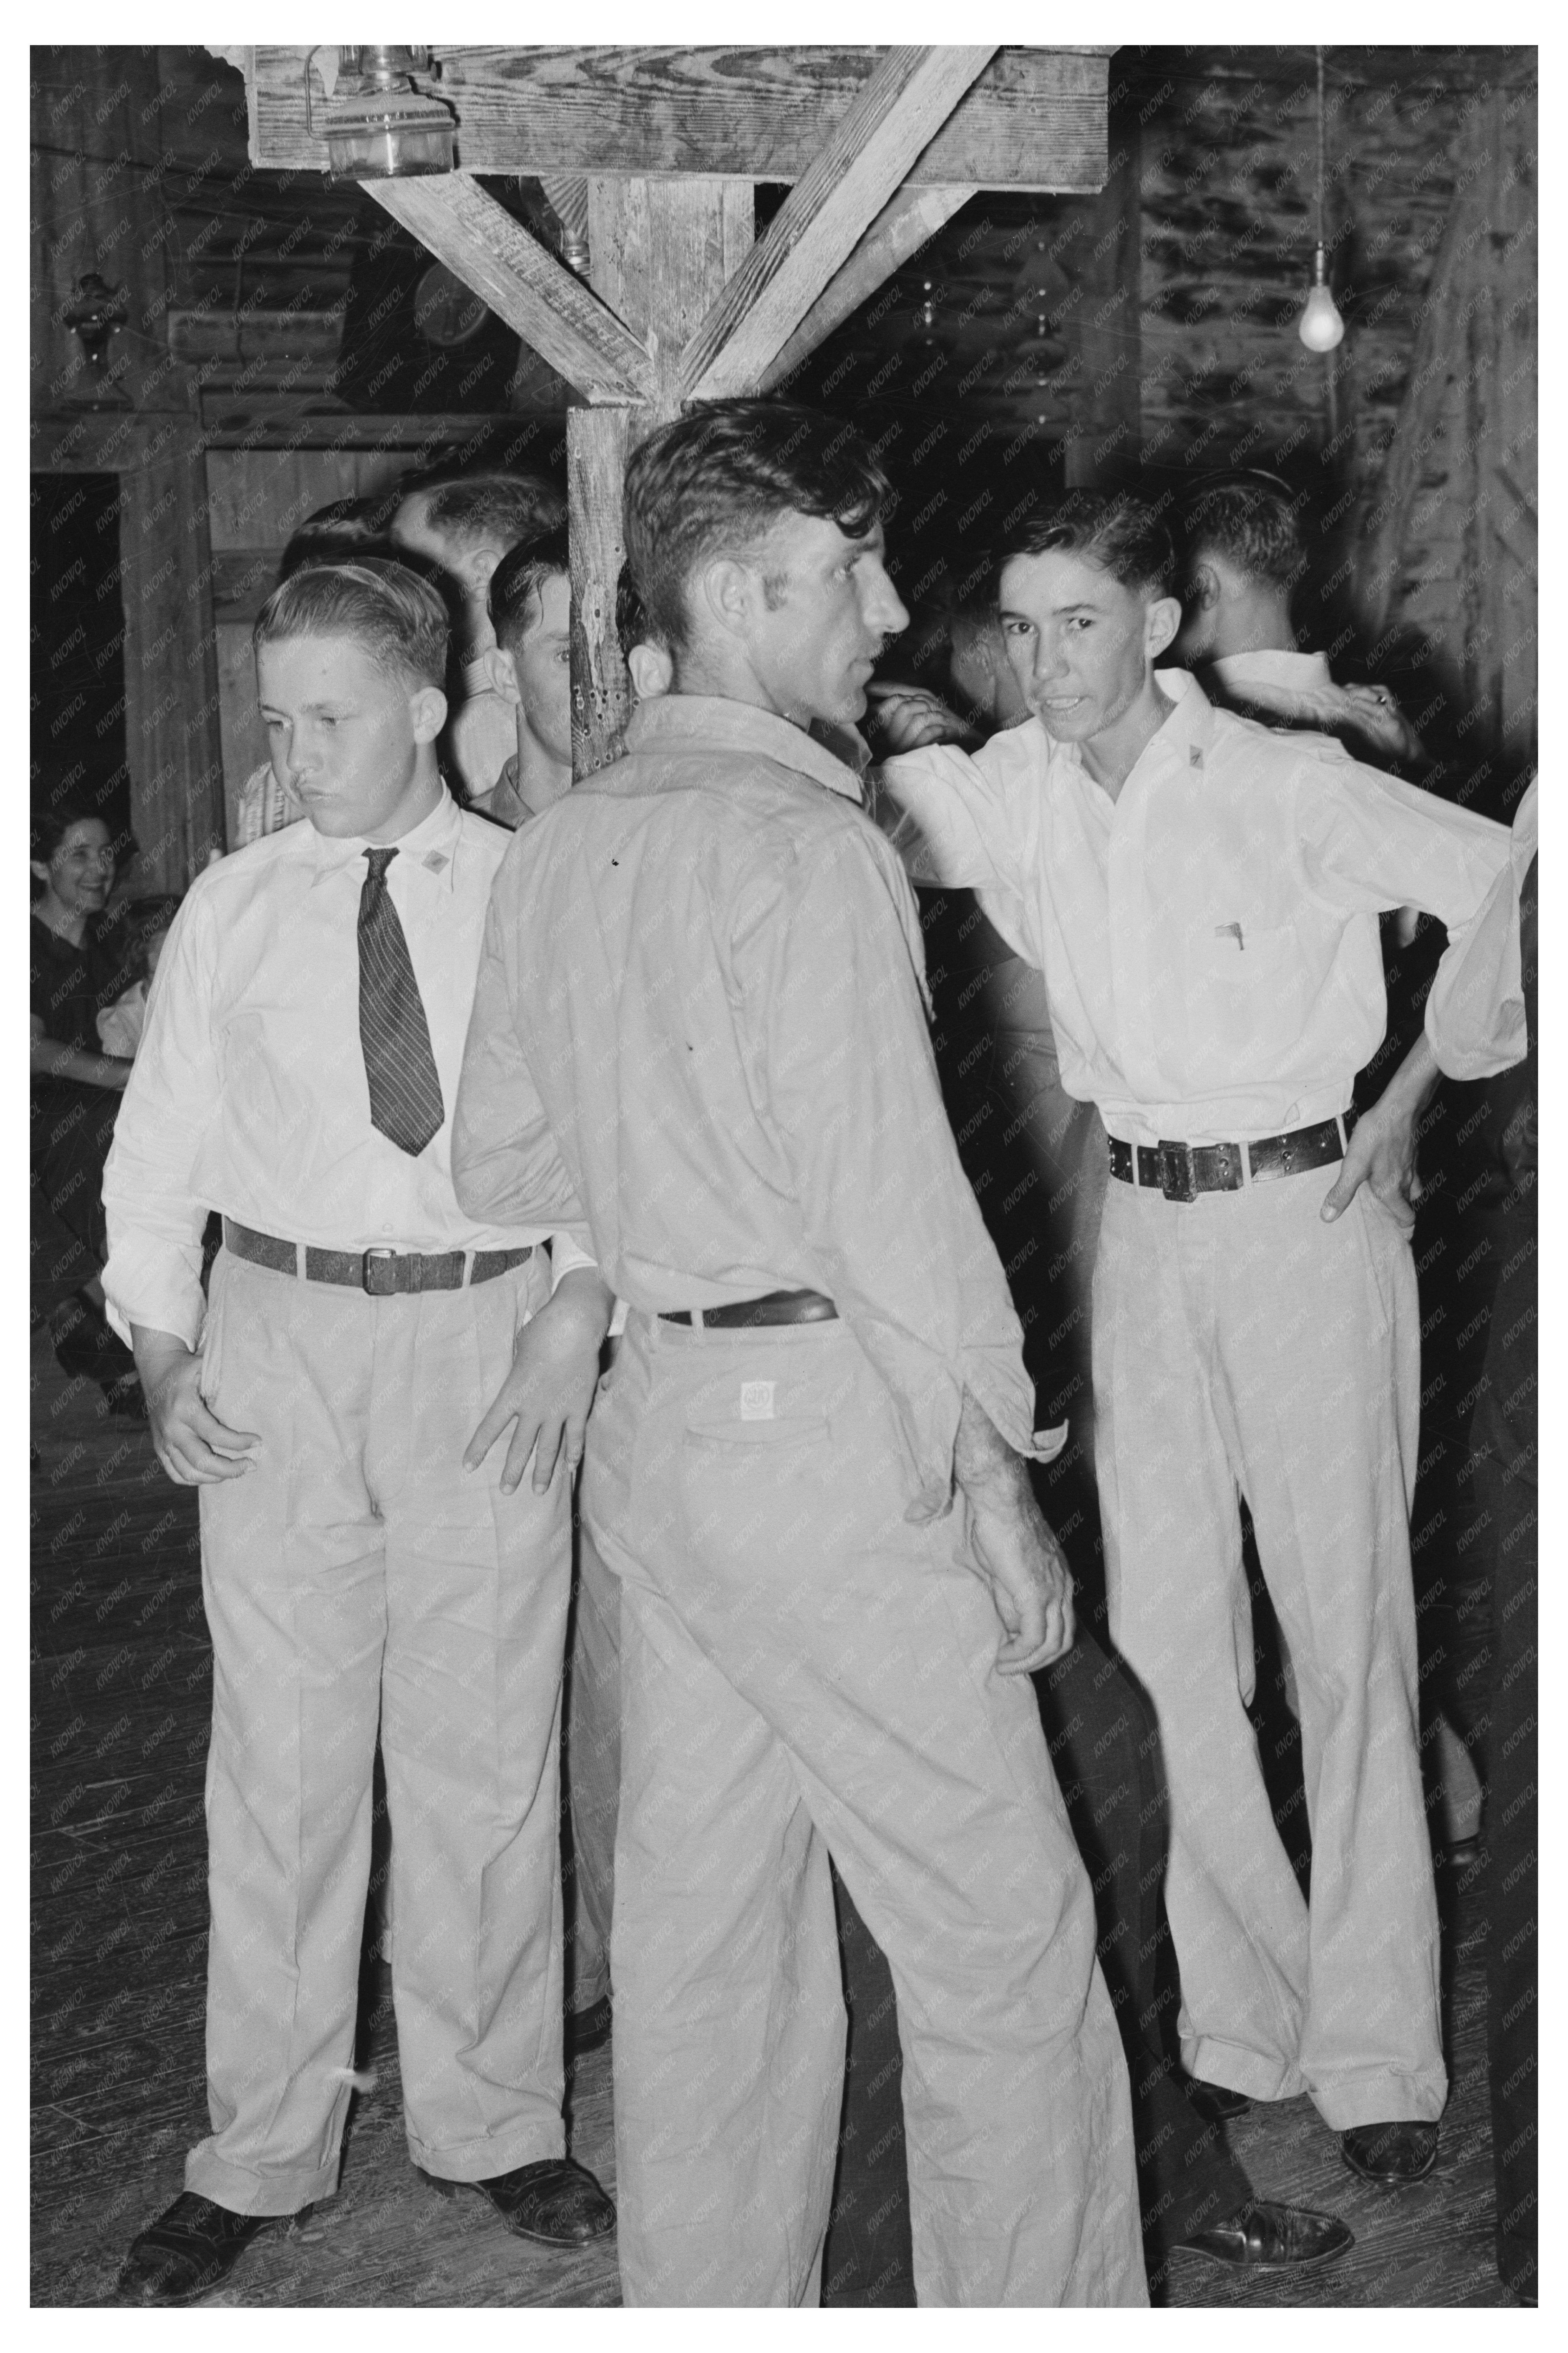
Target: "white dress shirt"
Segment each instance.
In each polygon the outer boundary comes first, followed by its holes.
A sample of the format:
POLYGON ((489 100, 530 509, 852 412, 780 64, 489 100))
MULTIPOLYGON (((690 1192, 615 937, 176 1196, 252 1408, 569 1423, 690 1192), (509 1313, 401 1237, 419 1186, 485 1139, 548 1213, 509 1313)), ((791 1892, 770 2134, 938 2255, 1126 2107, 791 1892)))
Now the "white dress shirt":
POLYGON ((924 839, 924 867, 951 887, 973 887, 997 930, 1044 972, 1067 1092, 1097 1103, 1110 1132, 1132 1142, 1247 1140, 1316 1123, 1347 1108, 1354 1076, 1381 1044, 1387 1017, 1377 914, 1408 901, 1448 925, 1450 959, 1509 853, 1506 829, 1359 763, 1325 736, 1279 733, 1212 706, 1186 672, 1160 671, 1158 683, 1175 704, 1112 801, 1070 744, 1054 744, 1037 720, 997 735, 973 755, 940 745, 889 760, 880 785, 924 839))
POLYGON ((150 994, 145 1034, 118 1114, 103 1188, 110 1247, 104 1288, 120 1329, 135 1323, 174 1334, 195 1347, 202 1324, 201 1240, 209 1208, 273 1236, 353 1252, 378 1246, 416 1252, 510 1248, 544 1240, 550 1229, 501 1226, 465 1214, 452 1187, 450 1131, 492 880, 510 842, 504 831, 458 809, 444 787, 437 808, 398 841, 386 882, 405 936, 426 1013, 446 1113, 440 1131, 419 1155, 410 1156, 372 1125, 359 1024, 358 909, 367 870, 365 840, 324 837, 308 823, 292 826, 213 866, 194 882, 170 932, 150 994))
POLYGON ((463 698, 448 720, 445 740, 447 752, 472 800, 479 801, 493 792, 507 761, 517 752, 517 707, 492 686, 489 663, 483 659, 463 668, 463 698))
POLYGON ((1332 681, 1327 654, 1283 649, 1268 649, 1216 658, 1208 667, 1226 700, 1258 713, 1276 713, 1297 727, 1331 727, 1344 720, 1345 709, 1342 690, 1332 681))

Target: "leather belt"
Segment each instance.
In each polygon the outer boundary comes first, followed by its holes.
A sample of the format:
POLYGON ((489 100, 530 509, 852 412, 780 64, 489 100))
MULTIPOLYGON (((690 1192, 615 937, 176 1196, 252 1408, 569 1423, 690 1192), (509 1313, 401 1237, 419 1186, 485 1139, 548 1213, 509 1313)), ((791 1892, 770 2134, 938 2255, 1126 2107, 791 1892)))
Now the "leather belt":
POLYGON ((1202 1192, 1239 1190, 1248 1178, 1255 1183, 1312 1170, 1342 1160, 1353 1114, 1346 1113, 1343 1129, 1337 1119, 1244 1144, 1228 1142, 1201 1146, 1163 1140, 1152 1147, 1133 1145, 1115 1136, 1108 1137, 1110 1176, 1144 1189, 1160 1191, 1167 1200, 1191 1202, 1202 1192))
MULTIPOLYGON (((374 1247, 358 1253, 304 1246, 304 1276, 309 1281, 358 1288, 375 1297, 454 1290, 490 1280, 526 1262, 532 1256, 533 1245, 508 1250, 453 1251, 436 1253, 401 1253, 390 1248, 374 1247)), ((225 1246, 239 1259, 292 1276, 299 1274, 299 1244, 252 1229, 225 1217, 223 1221, 225 1246)))
POLYGON ((836 1320, 838 1313, 831 1298, 811 1290, 773 1292, 752 1300, 712 1308, 661 1313, 659 1320, 699 1328, 725 1330, 788 1325, 836 1320))

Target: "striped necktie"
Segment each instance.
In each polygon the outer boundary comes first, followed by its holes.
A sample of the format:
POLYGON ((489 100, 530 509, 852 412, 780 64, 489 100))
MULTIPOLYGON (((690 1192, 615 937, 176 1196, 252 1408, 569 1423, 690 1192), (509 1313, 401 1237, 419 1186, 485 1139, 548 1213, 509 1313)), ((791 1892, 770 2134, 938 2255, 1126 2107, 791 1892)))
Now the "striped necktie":
POLYGON ((398 852, 393 847, 367 850, 368 873, 363 889, 357 923, 360 973, 360 1034, 368 1084, 373 1125, 411 1156, 417 1155, 442 1126, 444 1104, 426 1019, 403 927, 386 886, 386 870, 398 852))

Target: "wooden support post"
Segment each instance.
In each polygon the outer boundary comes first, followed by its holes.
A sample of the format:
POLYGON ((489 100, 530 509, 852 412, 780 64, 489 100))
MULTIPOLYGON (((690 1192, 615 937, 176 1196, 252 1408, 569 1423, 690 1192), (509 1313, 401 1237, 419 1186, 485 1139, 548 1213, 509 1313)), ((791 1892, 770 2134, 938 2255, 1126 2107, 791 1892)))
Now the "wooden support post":
POLYGON ((616 757, 629 706, 629 690, 615 629, 615 595, 624 554, 621 512, 626 459, 637 439, 680 410, 680 359, 691 334, 745 258, 752 238, 752 192, 749 183, 694 180, 593 179, 589 185, 590 283, 651 353, 654 396, 633 408, 571 407, 567 419, 569 516, 573 575, 574 767, 580 777, 616 757))
POLYGON ((1113 115, 1110 126, 1110 171, 1105 190, 1093 207, 1095 224, 1085 298, 1077 313, 1079 373, 1073 428, 1065 450, 1065 477, 1068 487, 1098 487, 1135 467, 1141 443, 1142 392, 1141 289, 1141 142, 1137 114, 1128 107, 1113 115))
POLYGON ((895 195, 913 164, 994 55, 994 46, 895 48, 888 52, 831 138, 796 184, 762 243, 755 247, 689 343, 682 373, 688 398, 712 398, 754 392, 764 370, 779 353, 877 216, 895 195))
POLYGON ((132 824, 138 845, 135 889, 180 892, 205 866, 210 850, 225 847, 219 699, 204 449, 191 428, 168 423, 148 431, 141 459, 121 474, 120 531, 127 744, 132 824))

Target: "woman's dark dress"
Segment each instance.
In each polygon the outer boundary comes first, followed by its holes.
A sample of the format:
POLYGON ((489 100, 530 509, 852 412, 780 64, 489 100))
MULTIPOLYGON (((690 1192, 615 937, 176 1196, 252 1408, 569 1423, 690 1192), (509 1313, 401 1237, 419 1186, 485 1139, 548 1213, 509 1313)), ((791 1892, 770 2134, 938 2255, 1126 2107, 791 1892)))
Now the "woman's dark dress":
MULTIPOLYGON (((31 1290, 35 1312, 47 1315, 99 1271, 107 1251, 100 1183, 121 1097, 117 1092, 73 1081, 34 1076, 31 1084, 31 1290)), ((95 1054, 100 1051, 95 1016, 122 994, 135 977, 125 923, 111 915, 90 920, 79 947, 57 935, 35 914, 30 921, 30 1008, 51 1042, 95 1054)))

